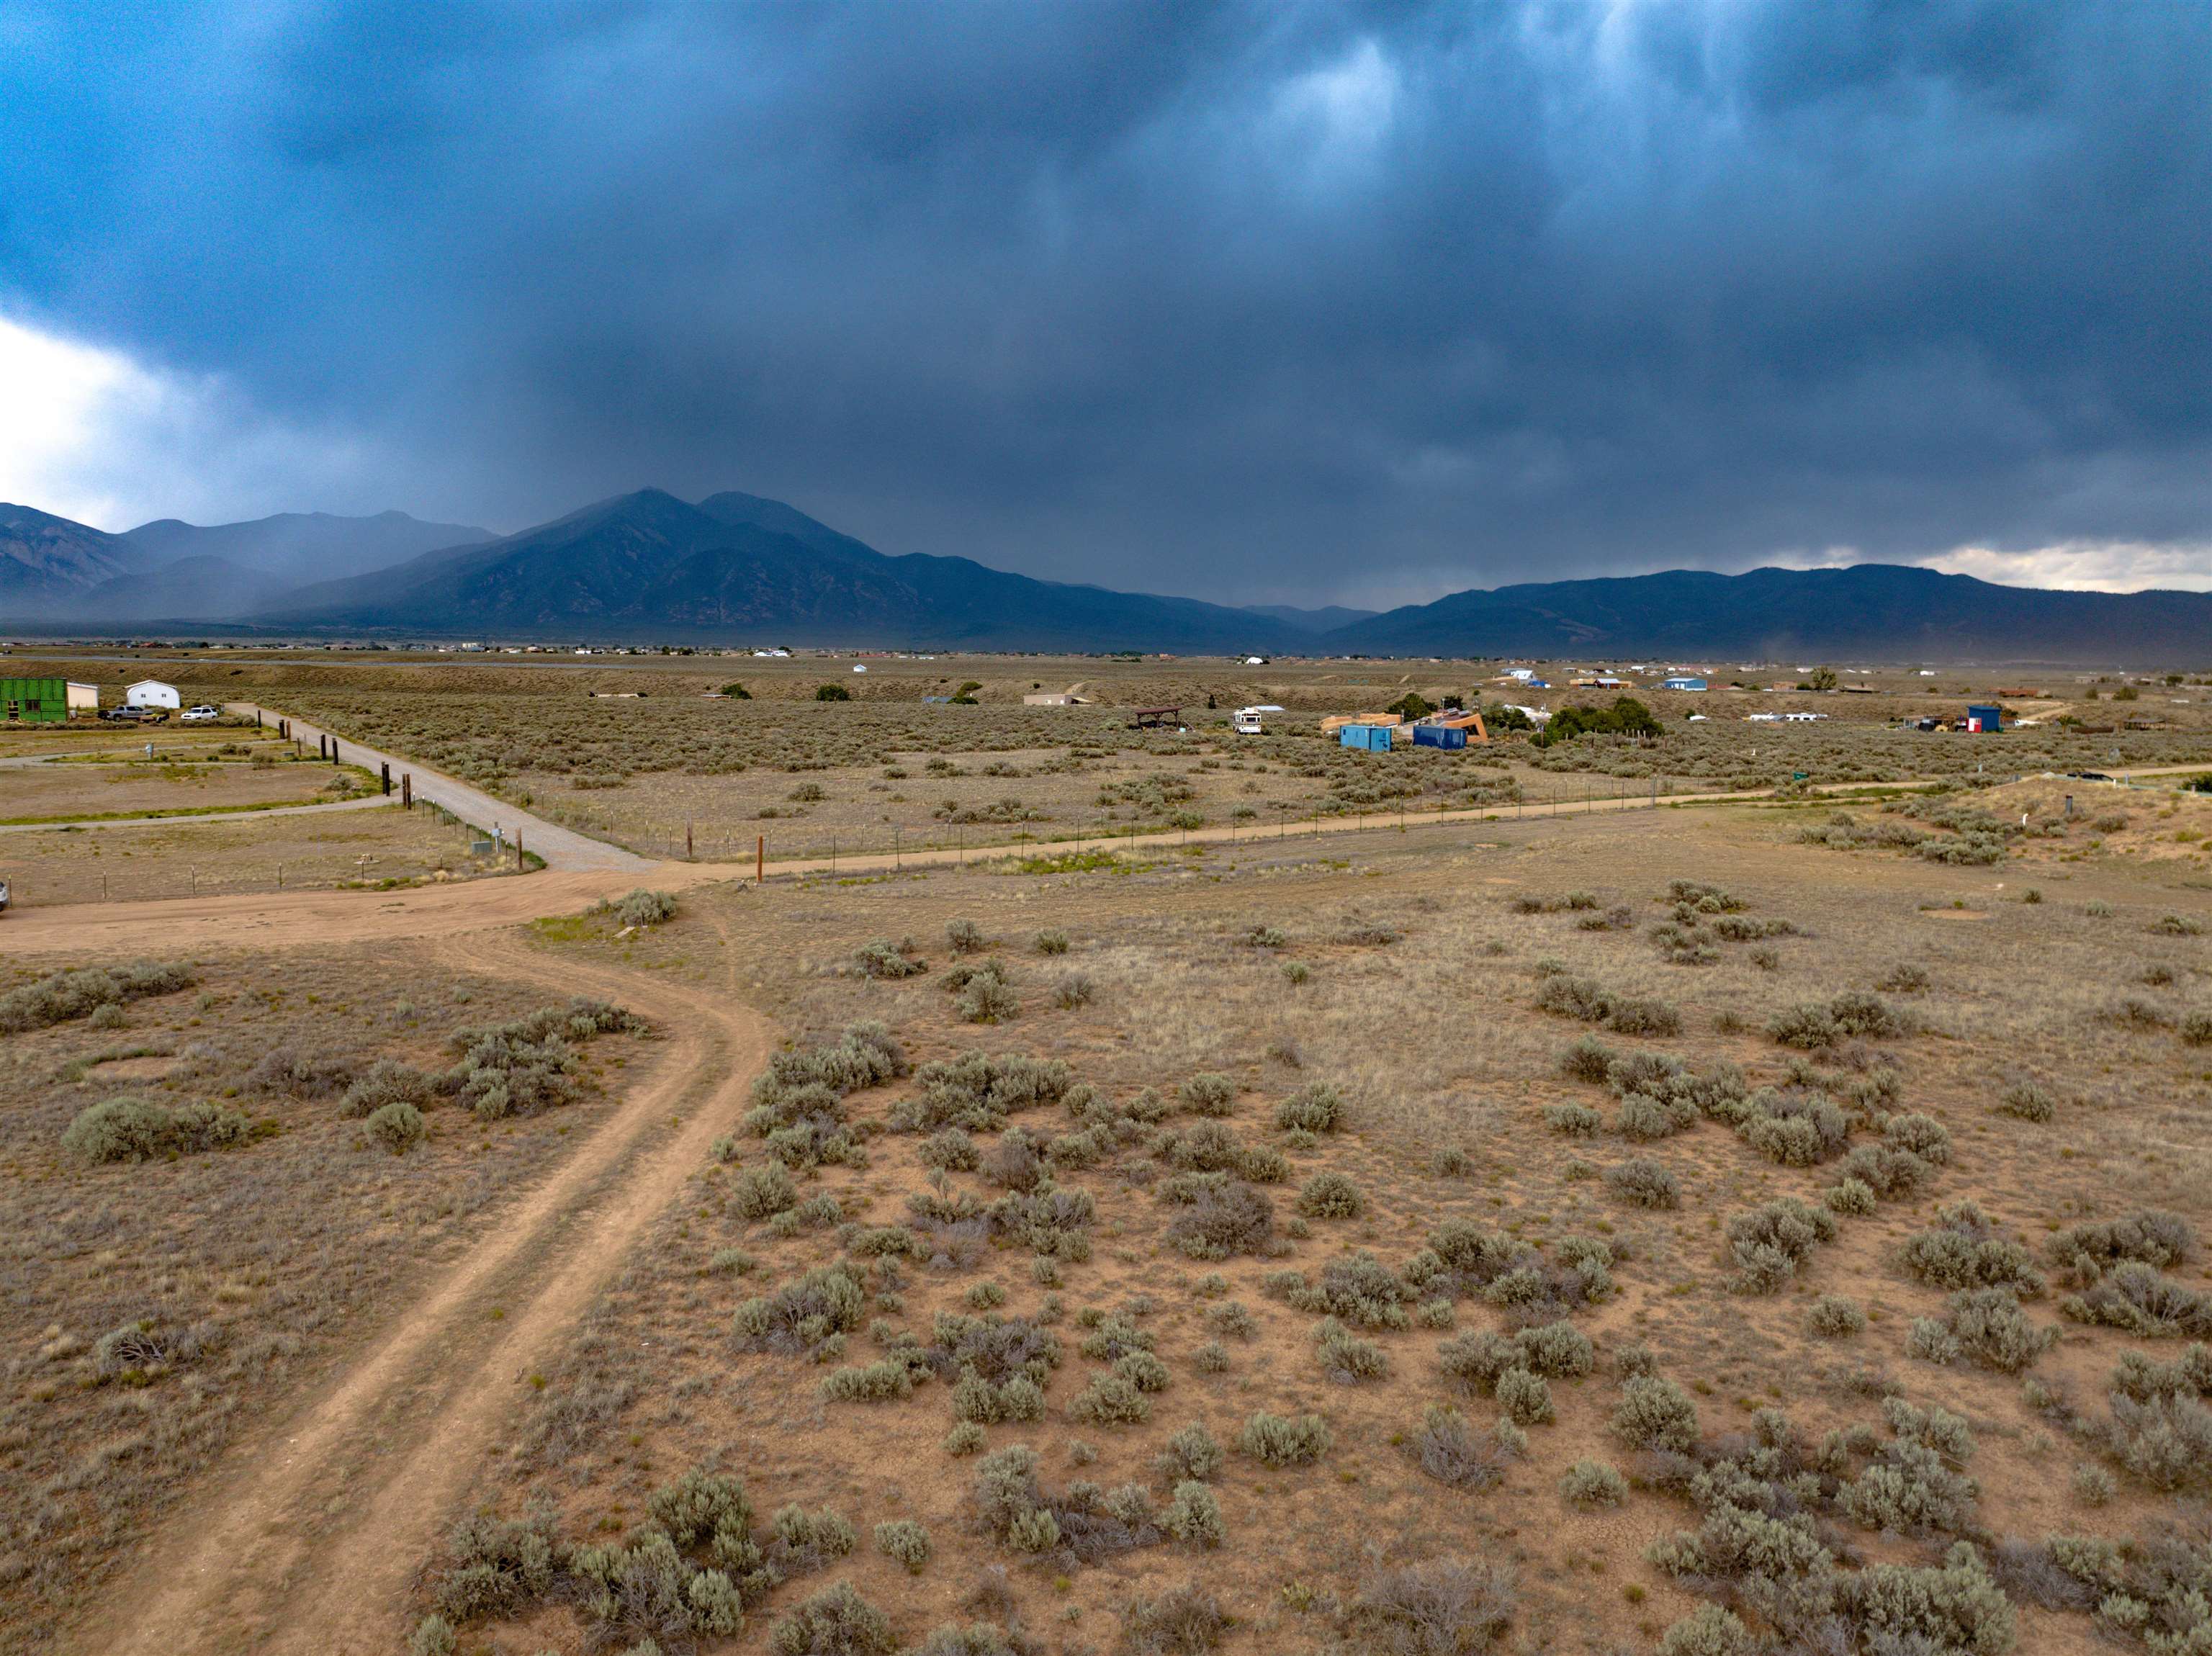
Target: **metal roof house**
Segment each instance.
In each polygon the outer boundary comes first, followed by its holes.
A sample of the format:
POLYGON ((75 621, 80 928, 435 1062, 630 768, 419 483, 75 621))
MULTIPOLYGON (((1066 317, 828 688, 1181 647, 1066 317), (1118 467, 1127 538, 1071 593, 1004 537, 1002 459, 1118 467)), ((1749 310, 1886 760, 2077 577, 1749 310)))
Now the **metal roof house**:
POLYGON ((1680 676, 1668 677, 1662 680, 1662 688, 1668 690, 1689 692, 1704 692, 1709 689, 1708 682, 1705 678, 1698 676, 1680 676))
POLYGON ((130 707, 179 709, 181 706, 180 695, 174 686, 161 681, 149 679, 133 683, 126 688, 125 705, 130 707))

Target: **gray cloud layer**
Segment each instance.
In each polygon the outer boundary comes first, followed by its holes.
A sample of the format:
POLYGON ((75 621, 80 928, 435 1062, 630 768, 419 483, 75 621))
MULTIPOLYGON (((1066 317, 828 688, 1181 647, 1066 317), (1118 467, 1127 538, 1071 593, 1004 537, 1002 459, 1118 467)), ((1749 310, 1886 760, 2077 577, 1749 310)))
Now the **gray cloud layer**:
POLYGON ((1880 557, 2082 542, 2212 543, 2212 7, 2191 4, 1031 5, 155 8, 103 20, 17 0, 0 28, 0 296, 179 370, 218 373, 302 428, 350 430, 393 460, 373 504, 516 525, 636 484, 776 494, 892 550, 963 552, 1024 572, 1241 599, 1410 598, 1464 585, 1688 564, 1731 567, 1845 545, 1880 557))

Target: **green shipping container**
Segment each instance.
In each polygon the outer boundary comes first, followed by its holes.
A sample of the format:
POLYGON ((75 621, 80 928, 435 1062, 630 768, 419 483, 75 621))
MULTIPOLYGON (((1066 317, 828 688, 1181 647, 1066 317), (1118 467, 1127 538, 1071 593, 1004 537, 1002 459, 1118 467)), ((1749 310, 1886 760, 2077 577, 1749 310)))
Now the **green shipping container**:
POLYGON ((60 679, 34 679, 0 678, 0 720, 9 723, 65 723, 69 716, 66 681, 60 679))

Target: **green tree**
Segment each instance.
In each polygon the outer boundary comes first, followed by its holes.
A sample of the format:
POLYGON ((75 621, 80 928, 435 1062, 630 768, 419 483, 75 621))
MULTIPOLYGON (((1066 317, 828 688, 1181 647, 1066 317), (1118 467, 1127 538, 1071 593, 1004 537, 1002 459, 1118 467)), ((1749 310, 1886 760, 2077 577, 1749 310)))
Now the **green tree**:
POLYGON ((815 694, 815 699, 821 702, 849 701, 851 698, 849 690, 842 685, 836 683, 826 683, 818 687, 815 694))
POLYGON ((1408 721, 1416 720, 1425 717, 1434 711, 1434 707, 1417 693, 1409 692, 1398 701, 1389 706, 1384 711, 1398 714, 1408 721))
POLYGON ((1822 666, 1814 670, 1797 688, 1819 692, 1834 691, 1838 682, 1837 674, 1829 667, 1822 666))
POLYGON ((1616 735, 1640 737, 1661 736, 1663 728, 1644 704, 1634 698, 1621 696, 1608 708, 1571 706, 1559 710, 1535 739, 1537 745, 1546 747, 1586 734, 1616 735))
POLYGON ((749 691, 742 682, 731 682, 721 687, 721 695, 726 698, 738 700, 751 700, 749 691))

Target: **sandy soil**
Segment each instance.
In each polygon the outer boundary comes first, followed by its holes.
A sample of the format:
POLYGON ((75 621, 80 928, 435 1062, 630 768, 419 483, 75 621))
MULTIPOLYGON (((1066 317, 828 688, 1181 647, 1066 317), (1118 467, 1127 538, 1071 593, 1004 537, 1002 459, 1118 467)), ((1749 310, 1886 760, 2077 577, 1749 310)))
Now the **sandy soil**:
POLYGON ((714 998, 625 972, 543 961, 513 946, 472 943, 465 949, 470 969, 502 971, 563 990, 614 996, 668 1028, 672 1042, 653 1073, 546 1184, 521 1196, 499 1228, 424 1284, 411 1306, 331 1388, 231 1458, 234 1470, 149 1550, 141 1571, 120 1585, 69 1647, 105 1653, 251 1650, 350 1653, 389 1651, 416 1562, 428 1550, 534 1364, 550 1357, 641 1230, 674 1198, 740 1111, 744 1085, 769 1048, 763 1022, 714 998))
POLYGON ((334 776, 348 776, 359 786, 359 773, 311 763, 255 764, 241 762, 197 763, 140 760, 131 761, 65 761, 9 768, 0 779, 0 822, 157 812, 206 811, 241 807, 325 803, 341 796, 325 790, 334 776))

